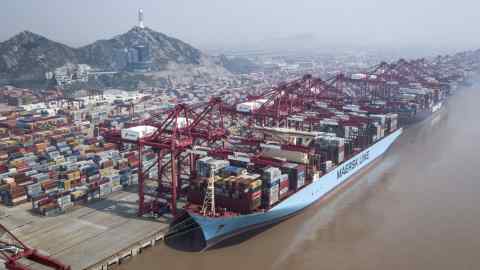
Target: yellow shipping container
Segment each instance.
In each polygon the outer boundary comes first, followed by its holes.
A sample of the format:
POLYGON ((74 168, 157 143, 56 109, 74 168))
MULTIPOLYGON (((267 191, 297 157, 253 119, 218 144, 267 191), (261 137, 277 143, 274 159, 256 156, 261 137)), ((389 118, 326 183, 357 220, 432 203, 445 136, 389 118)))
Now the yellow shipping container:
POLYGON ((251 182, 249 186, 251 189, 255 189, 261 186, 262 185, 262 181, 261 180, 257 180, 252 182, 251 182))
POLYGON ((75 141, 74 142, 70 142, 69 144, 71 147, 75 147, 79 145, 79 143, 75 141))
POLYGON ((72 181, 67 179, 68 180, 63 180, 59 182, 59 187, 64 189, 65 190, 70 190, 72 187, 72 181))
POLYGON ((103 169, 100 169, 100 175, 103 177, 110 176, 111 174, 111 167, 103 169))
POLYGON ((85 191, 81 190, 78 190, 71 193, 71 194, 74 200, 75 200, 86 194, 85 191))
POLYGON ((76 170, 78 171, 74 171, 67 173, 67 178, 70 180, 76 180, 80 179, 80 171, 76 170))
POLYGON ((38 152, 39 151, 45 151, 46 147, 46 144, 44 143, 39 143, 35 145, 35 146, 38 152))
POLYGON ((71 182, 72 184, 72 180, 65 180, 64 183, 64 189, 66 190, 70 190, 72 187, 71 182))
POLYGON ((222 188, 225 184, 225 180, 224 178, 219 176, 215 176, 215 185, 217 186, 221 186, 222 188))
POLYGON ((55 163, 58 165, 59 165, 65 162, 64 158, 60 158, 56 160, 55 159, 55 163))
POLYGON ((7 140, 7 144, 9 144, 11 146, 17 144, 17 141, 13 140, 9 140, 8 142, 7 140))
POLYGON ((22 163, 22 160, 15 160, 10 163, 15 167, 16 167, 22 163))

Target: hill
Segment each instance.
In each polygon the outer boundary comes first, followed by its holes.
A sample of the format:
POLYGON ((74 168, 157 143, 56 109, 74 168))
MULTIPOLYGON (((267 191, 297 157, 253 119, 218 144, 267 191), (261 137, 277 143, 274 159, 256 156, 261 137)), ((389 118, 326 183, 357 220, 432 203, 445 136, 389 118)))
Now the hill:
POLYGON ((182 41, 152 30, 148 28, 133 27, 130 31, 107 40, 100 40, 78 49, 81 60, 88 64, 102 69, 117 70, 123 70, 127 64, 127 59, 125 56, 125 50, 134 46, 139 45, 148 47, 151 54, 151 58, 154 70, 164 70, 170 62, 181 64, 201 64, 202 53, 197 49, 182 41))
POLYGON ((148 48, 149 80, 162 79, 163 74, 167 74, 171 80, 178 69, 184 76, 192 71, 195 77, 204 74, 208 76, 228 76, 229 72, 221 65, 217 64, 211 59, 196 48, 180 40, 155 31, 149 28, 134 27, 127 32, 105 40, 99 40, 91 44, 78 48, 73 48, 28 31, 21 32, 5 42, 0 43, 0 83, 21 84, 25 85, 25 81, 45 81, 45 72, 53 72, 56 68, 71 64, 86 64, 94 69, 124 72, 128 72, 129 50, 136 46, 143 46, 148 48))
POLYGON ((7 41, 0 43, 0 79, 7 80, 39 80, 44 78, 46 72, 67 63, 78 63, 81 61, 76 50, 63 44, 52 41, 42 36, 28 31, 24 31, 16 35, 7 41))

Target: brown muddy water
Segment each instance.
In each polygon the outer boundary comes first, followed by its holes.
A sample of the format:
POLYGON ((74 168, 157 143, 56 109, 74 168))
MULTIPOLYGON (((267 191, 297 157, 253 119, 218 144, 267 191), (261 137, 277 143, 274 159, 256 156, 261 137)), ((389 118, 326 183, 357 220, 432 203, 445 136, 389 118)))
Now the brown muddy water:
POLYGON ((446 107, 439 113, 426 120, 407 129, 401 137, 380 161, 366 173, 362 174, 353 185, 327 202, 312 206, 300 214, 244 241, 233 245, 200 253, 180 251, 165 245, 159 245, 118 268, 123 269, 221 269, 225 270, 246 269, 422 269, 480 269, 480 92, 470 89, 458 93, 450 99, 446 107))

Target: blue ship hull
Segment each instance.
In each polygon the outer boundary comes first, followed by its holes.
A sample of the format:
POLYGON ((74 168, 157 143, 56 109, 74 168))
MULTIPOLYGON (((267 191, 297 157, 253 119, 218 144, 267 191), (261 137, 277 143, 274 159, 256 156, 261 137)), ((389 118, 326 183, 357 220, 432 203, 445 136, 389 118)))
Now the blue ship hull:
POLYGON ((340 165, 330 172, 313 181, 313 182, 299 190, 267 211, 231 217, 217 218, 211 218, 192 213, 187 213, 195 222, 200 227, 205 243, 205 249, 209 248, 218 243, 224 240, 245 232, 282 221, 298 213, 302 210, 331 193, 347 182, 348 179, 378 158, 383 155, 386 151, 404 131, 400 128, 340 165))

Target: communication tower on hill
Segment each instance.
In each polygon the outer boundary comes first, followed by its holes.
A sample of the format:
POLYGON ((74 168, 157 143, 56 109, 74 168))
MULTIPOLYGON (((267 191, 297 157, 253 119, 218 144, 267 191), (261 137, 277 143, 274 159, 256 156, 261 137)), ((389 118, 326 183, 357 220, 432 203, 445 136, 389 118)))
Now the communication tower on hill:
POLYGON ((144 18, 143 9, 139 9, 138 11, 138 15, 139 27, 143 29, 145 27, 144 24, 144 18))

